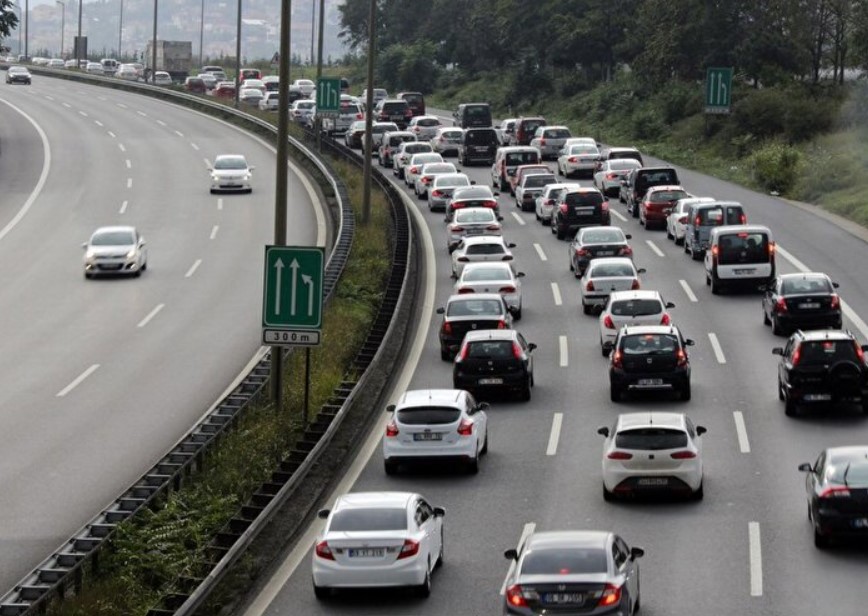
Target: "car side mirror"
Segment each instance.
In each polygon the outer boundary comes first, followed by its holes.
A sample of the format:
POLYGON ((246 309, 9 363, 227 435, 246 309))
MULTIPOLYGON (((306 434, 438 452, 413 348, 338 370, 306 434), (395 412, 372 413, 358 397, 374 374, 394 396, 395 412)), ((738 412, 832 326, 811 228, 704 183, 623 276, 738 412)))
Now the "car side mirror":
POLYGON ((684 345, 687 346, 693 346, 695 345, 695 341, 692 339, 685 339, 684 341, 684 345))
POLYGON ((493 196, 495 197, 499 197, 500 195, 500 193, 498 192, 493 192, 493 196))
POLYGON ((675 308, 675 304, 672 302, 667 302, 666 301, 665 306, 667 309, 675 308))
POLYGON ((498 217, 497 215, 497 220, 499 221, 503 221, 504 219, 504 217, 499 215, 498 217))
POLYGON ((386 407, 386 412, 391 413, 395 412, 396 406, 397 405, 391 404, 386 407))
POLYGON ((508 243, 507 246, 509 248, 515 248, 516 246, 516 244, 514 243, 508 243))
POLYGON ((707 433, 707 429, 703 426, 697 426, 696 429, 696 434, 701 436, 703 434, 707 433))
POLYGON ((435 507, 434 506, 433 511, 435 517, 443 517, 445 516, 446 512, 445 508, 441 507, 435 507))
POLYGON ((471 180, 471 185, 476 185, 476 181, 475 180, 471 180))
POLYGON ((532 352, 533 351, 537 348, 537 345, 534 343, 529 343, 528 346, 528 350, 532 352))
POLYGON ((812 473, 815 471, 810 463, 803 463, 798 465, 798 470, 804 472, 808 472, 812 473))
POLYGON ((328 509, 320 509, 317 514, 318 518, 323 519, 327 519, 330 514, 330 510, 328 509))
POLYGON ((516 275, 516 277, 520 278, 525 277, 526 274, 523 272, 518 272, 516 275))
POLYGON ((518 308, 514 306, 507 306, 507 311, 511 314, 513 314, 517 312, 518 310, 518 308))
POLYGON ((504 557, 509 560, 517 561, 518 559, 518 551, 515 549, 509 549, 504 552, 504 557))
POLYGON ((836 289, 840 287, 839 283, 835 282, 832 282, 833 289, 834 288, 836 289))
POLYGON ((602 427, 598 428, 597 433, 603 436, 608 438, 610 433, 609 428, 604 426, 605 427, 602 427))
POLYGON ((631 559, 636 559, 644 556, 645 552, 643 548, 639 547, 631 547, 630 553, 631 559))
POLYGON ((771 350, 773 355, 779 355, 783 356, 784 355, 783 348, 781 347, 776 347, 771 350))
POLYGON ((632 235, 630 234, 625 234, 625 239, 629 240, 632 239, 632 235))
POLYGON ((444 314, 445 314, 445 309, 442 307, 438 307, 436 311, 436 313, 441 315, 444 314))
POLYGON ((81 245, 82 248, 85 249, 87 248, 88 244, 87 242, 83 242, 81 245))
POLYGON ((144 239, 141 239, 139 243, 140 248, 141 247, 145 247, 146 245, 146 243, 144 239))
POLYGON ((642 268, 637 269, 637 271, 638 274, 642 274, 646 273, 646 269, 642 268))

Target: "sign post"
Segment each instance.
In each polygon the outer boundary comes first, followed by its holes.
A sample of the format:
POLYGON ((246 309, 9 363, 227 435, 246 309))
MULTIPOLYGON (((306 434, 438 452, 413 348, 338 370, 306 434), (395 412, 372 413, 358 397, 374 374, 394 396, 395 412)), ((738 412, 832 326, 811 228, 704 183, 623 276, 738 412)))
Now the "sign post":
POLYGON ((726 114, 730 113, 731 104, 733 67, 716 68, 708 68, 705 86, 705 114, 726 114))
POLYGON ((304 247, 266 246, 263 296, 262 335, 263 344, 279 346, 318 346, 321 338, 323 293, 324 251, 322 247, 304 247))

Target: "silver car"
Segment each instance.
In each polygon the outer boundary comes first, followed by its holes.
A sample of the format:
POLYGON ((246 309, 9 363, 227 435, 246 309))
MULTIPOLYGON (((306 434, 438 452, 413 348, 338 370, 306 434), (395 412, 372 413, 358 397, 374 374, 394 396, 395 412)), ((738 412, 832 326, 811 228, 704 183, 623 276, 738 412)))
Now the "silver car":
POLYGON ((273 91, 265 92, 265 96, 259 102, 259 109, 262 111, 277 111, 279 107, 279 92, 273 91))
POLYGON ((595 170, 599 159, 599 151, 596 146, 584 144, 573 144, 560 150, 557 156, 557 166, 559 175, 567 177, 580 175, 593 176, 595 170))
POLYGON ((249 167, 244 155, 221 155, 215 158, 213 167, 209 169, 211 176, 211 192, 226 191, 252 192, 251 178, 254 167, 249 167))
POLYGON ((677 200, 675 204, 666 219, 666 225, 667 237, 675 242, 676 245, 682 245, 684 242, 688 212, 691 205, 700 203, 716 201, 713 197, 690 197, 677 200))
POLYGON ((517 320, 521 318, 522 310, 522 290, 521 279, 525 274, 521 272, 515 272, 510 262, 486 262, 484 263, 468 263, 463 269, 453 287, 453 294, 478 293, 499 293, 517 320))
POLYGON ((293 102, 290 110, 290 114, 292 121, 304 125, 310 125, 312 122, 315 109, 315 101, 303 99, 300 99, 293 102))
POLYGON ((426 141, 431 140, 435 136, 442 125, 439 117, 428 115, 416 116, 411 119, 407 126, 406 130, 414 133, 419 141, 426 141))
POLYGON ((428 203, 430 211, 441 210, 446 211, 448 205, 452 198, 453 193, 456 188, 471 186, 472 182, 465 173, 446 173, 436 175, 432 183, 428 192, 428 203))
POLYGON ((434 151, 444 155, 453 155, 457 156, 459 151, 459 146, 462 142, 464 130, 456 127, 443 127, 438 129, 435 135, 429 140, 434 151))
POLYGON ((451 255, 452 278, 458 278, 467 264, 482 262, 514 262, 514 256, 511 249, 515 247, 515 243, 508 243, 500 236, 474 236, 464 238, 457 246, 451 255))
POLYGON ((593 259, 582 275, 580 286, 583 314, 591 314, 595 307, 601 309, 608 301, 610 294, 615 291, 637 290, 641 287, 638 275, 646 271, 641 268, 637 269, 630 257, 605 257, 593 259))
POLYGON ((147 269, 147 253, 146 242, 134 226, 105 226, 97 229, 91 236, 88 242, 81 244, 85 251, 84 260, 84 277, 89 279, 97 275, 131 275, 137 277, 147 269))
POLYGON ((405 168, 409 163, 414 154, 434 153, 430 143, 418 142, 406 142, 399 145, 397 150, 392 156, 393 174, 398 176, 401 180, 405 178, 405 168))
POLYGON ((447 249, 451 253, 463 238, 470 236, 489 235, 502 236, 502 225, 493 209, 473 207, 461 209, 456 211, 451 222, 447 224, 446 235, 447 249))
POLYGON ((498 134, 501 146, 508 146, 514 133, 516 118, 508 118, 503 120, 502 120, 499 126, 495 128, 498 134))
POLYGON ((355 121, 364 119, 364 113, 361 105, 355 102, 348 97, 342 97, 339 106, 339 111, 336 116, 326 115, 322 117, 322 125, 323 129, 327 134, 342 133, 355 121))
POLYGON ((599 163, 597 169, 594 173, 594 187, 601 191, 607 197, 612 197, 620 195, 621 180, 625 179, 629 172, 642 166, 638 160, 626 159, 612 159, 603 161, 599 163))
MULTIPOLYGON (((373 122, 371 128, 372 154, 376 154, 382 142, 382 139, 385 133, 399 131, 398 126, 392 122, 373 122)), ((365 148, 366 141, 363 137, 362 142, 362 148, 365 148)))
POLYGON ((564 126, 539 126, 529 144, 529 146, 537 148, 540 152, 543 159, 547 158, 552 159, 557 158, 559 152, 564 146, 565 141, 572 136, 568 127, 564 126))
POLYGON ((404 168, 404 180, 408 187, 415 187, 416 179, 421 172, 424 165, 429 163, 444 162, 442 156, 431 152, 425 153, 413 154, 404 168))
POLYGON ((457 169, 453 163, 443 162, 436 162, 432 163, 427 163, 423 165, 419 173, 415 175, 414 188, 415 195, 419 198, 424 199, 428 199, 429 192, 428 188, 432 184, 437 176, 443 174, 453 174, 457 173, 457 169))
POLYGON ((524 211, 535 209, 535 203, 536 199, 543 191, 546 185, 557 183, 557 179, 553 174, 547 173, 540 173, 522 176, 521 183, 515 188, 515 202, 517 207, 524 211))
POLYGON ((104 67, 100 63, 96 62, 89 62, 85 68, 85 72, 89 74, 98 75, 105 75, 104 67))

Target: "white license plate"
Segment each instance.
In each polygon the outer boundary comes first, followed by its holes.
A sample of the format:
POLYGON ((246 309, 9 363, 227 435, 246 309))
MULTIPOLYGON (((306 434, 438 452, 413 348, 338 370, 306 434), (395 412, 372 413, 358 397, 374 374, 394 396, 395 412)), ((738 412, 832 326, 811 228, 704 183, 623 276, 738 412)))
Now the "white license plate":
POLYGON ((468 235, 479 235, 483 233, 482 229, 467 228, 466 233, 468 235))
POLYGON ((641 478, 637 480, 637 484, 641 486, 664 486, 668 485, 668 478, 664 477, 658 478, 641 478))
POLYGON ((544 602, 550 604, 581 604, 585 601, 582 593, 546 593, 544 596, 544 602))
POLYGON ((735 269, 734 272, 735 275, 748 275, 752 274, 756 272, 756 268, 746 268, 742 269, 735 269))
POLYGON ((349 558, 372 558, 383 557, 385 552, 383 548, 367 548, 363 549, 348 549, 347 551, 349 558))
POLYGON ((832 398, 831 394, 804 394, 804 401, 830 401, 832 398))
POLYGON ((592 208, 575 208, 574 212, 575 212, 576 215, 583 216, 589 216, 594 214, 594 209, 592 208))
POLYGON ((413 437, 415 441, 442 441, 442 433, 414 433, 413 437))
POLYGON ((864 529, 868 528, 868 518, 856 518, 851 521, 851 525, 855 528, 860 529, 864 529))
POLYGON ((636 385, 643 386, 657 386, 663 384, 663 379, 639 379, 636 385))
POLYGON ((611 256, 615 254, 614 251, 599 251, 595 254, 598 256, 611 256))
POLYGON ((503 384, 503 378, 483 378, 478 380, 478 385, 498 385, 503 384))
POLYGON ((810 302, 806 303, 802 303, 798 304, 798 308, 803 309, 816 309, 820 308, 820 304, 818 303, 813 303, 810 302))

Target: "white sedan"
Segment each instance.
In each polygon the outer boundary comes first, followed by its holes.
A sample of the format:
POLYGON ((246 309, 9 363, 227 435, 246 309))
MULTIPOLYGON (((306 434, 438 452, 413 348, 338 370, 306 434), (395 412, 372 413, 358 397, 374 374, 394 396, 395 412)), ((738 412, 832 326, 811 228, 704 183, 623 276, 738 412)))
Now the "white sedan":
POLYGON ((447 225, 446 232, 447 249, 451 253, 462 239, 469 236, 491 235, 498 236, 502 235, 502 226, 497 215, 493 209, 482 207, 470 207, 456 210, 452 219, 447 225))
POLYGON ((469 392, 457 389, 408 390, 396 404, 386 408, 392 415, 392 420, 387 424, 382 443, 385 471, 387 475, 396 474, 401 463, 428 462, 435 460, 453 460, 465 465, 472 474, 478 471, 480 457, 488 451, 488 425, 485 411, 489 406, 485 403, 478 403, 469 392))
POLYGON ((636 290, 640 289, 639 274, 644 273, 644 269, 636 268, 631 258, 623 257, 606 257, 592 260, 582 276, 580 284, 582 307, 584 314, 591 314, 595 307, 602 308, 608 300, 610 294, 615 291, 636 290))
POLYGON ((467 263, 453 286, 453 294, 482 293, 500 293, 516 320, 521 319, 522 311, 522 287, 520 279, 526 275, 522 272, 515 273, 510 262, 487 262, 483 263, 467 263))
POLYGON ((470 236, 461 240, 451 255, 451 262, 452 278, 459 278, 466 264, 482 262, 513 262, 514 258, 511 249, 515 247, 515 243, 508 243, 500 236, 470 236))
POLYGON ((168 72, 162 71, 157 71, 154 75, 154 79, 153 84, 159 86, 170 86, 174 83, 171 76, 168 72))
POLYGON ((595 145, 579 144, 565 146, 559 153, 557 160, 557 166, 558 174, 563 176, 568 177, 582 173, 592 175, 599 159, 599 151, 595 145))
POLYGON ((224 191, 231 191, 252 192, 251 178, 254 167, 249 166, 244 155, 218 155, 214 161, 213 167, 209 169, 211 176, 211 192, 224 191))
POLYGON ((658 291, 651 290, 612 291, 599 317, 600 341, 602 356, 608 356, 619 331, 623 326, 642 325, 670 325, 672 320, 668 310, 676 306, 671 302, 666 302, 658 291))
POLYGON ((611 500, 616 496, 636 495, 664 491, 683 494, 697 500, 703 499, 703 483, 702 436, 707 429, 696 425, 683 413, 647 412, 620 414, 612 429, 602 426, 597 432, 605 438, 602 457, 603 493, 605 500, 611 500))
MULTIPOLYGON (((414 154, 410 157, 409 161, 404 167, 404 178, 405 182, 408 187, 415 187, 416 178, 421 172, 424 165, 430 163, 441 162, 445 162, 442 155, 428 151, 416 154, 414 154)), ((420 144, 420 146, 426 145, 429 149, 431 144, 420 144)))
POLYGON ((337 589, 384 587, 413 587, 422 598, 430 595, 432 571, 443 562, 443 518, 446 510, 432 505, 418 493, 396 492, 348 493, 338 497, 332 509, 319 510, 318 516, 326 520, 324 529, 316 540, 312 558, 312 572, 314 592, 317 599, 325 600, 337 589))
POLYGON ((671 239, 678 245, 684 244, 685 231, 687 220, 687 214, 691 205, 699 203, 716 201, 711 197, 688 197, 677 200, 666 220, 666 226, 667 238, 671 239))
POLYGON ((457 168, 453 163, 445 162, 433 162, 422 165, 418 173, 414 173, 414 180, 413 187, 416 197, 423 199, 428 199, 428 188, 433 182, 436 176, 442 174, 457 174, 457 168))
POLYGON ((642 166, 639 161, 632 159, 612 159, 610 160, 602 161, 595 172, 593 178, 593 185, 607 197, 619 196, 620 192, 621 182, 629 172, 642 166))
POLYGON ((84 276, 89 279, 97 275, 131 275, 137 277, 147 269, 147 262, 148 254, 144 237, 133 226, 105 226, 97 229, 91 236, 89 241, 81 245, 85 249, 84 262, 84 276))

